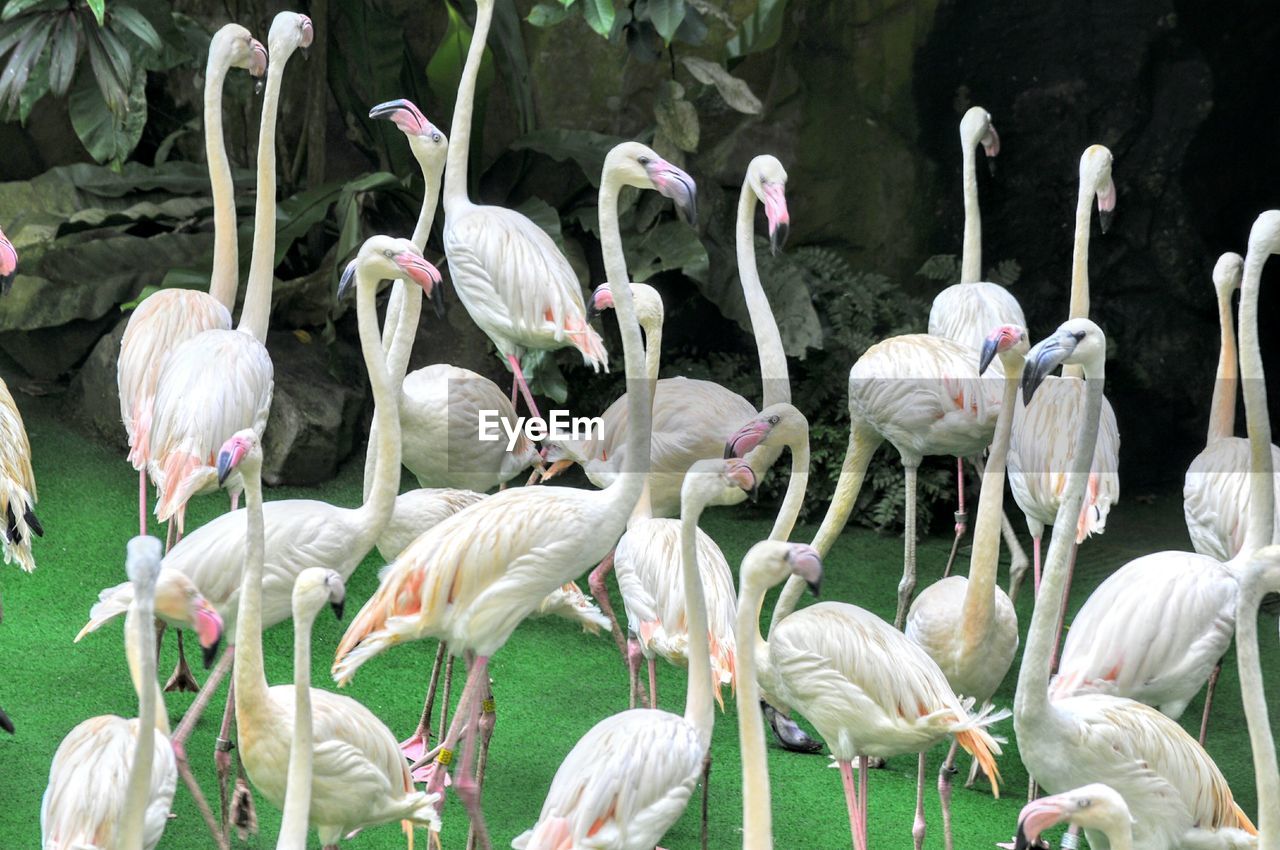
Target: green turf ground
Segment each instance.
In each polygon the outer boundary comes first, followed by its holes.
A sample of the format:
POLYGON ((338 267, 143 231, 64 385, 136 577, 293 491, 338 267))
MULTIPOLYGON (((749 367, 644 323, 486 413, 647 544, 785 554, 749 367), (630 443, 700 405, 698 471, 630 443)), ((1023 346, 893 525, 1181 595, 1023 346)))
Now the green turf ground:
MULTIPOLYGON (((123 546, 136 529, 136 478, 122 458, 87 441, 65 424, 55 401, 22 397, 40 490, 39 514, 47 533, 35 548, 38 570, 30 575, 3 568, 4 621, 0 628, 0 703, 17 723, 16 737, 0 736, 0 850, 39 847, 39 807, 53 753, 64 734, 92 714, 136 714, 135 698, 126 675, 118 621, 76 645, 71 644, 100 588, 123 581, 123 546)), ((576 740, 599 719, 626 707, 626 673, 608 636, 587 636, 562 620, 536 620, 523 625, 491 664, 499 713, 483 803, 497 848, 534 822, 554 771, 576 740)), ((781 849, 850 847, 850 835, 839 778, 826 757, 789 753, 769 747, 776 843, 781 849)), ((1172 494, 1143 505, 1127 492, 1104 536, 1082 547, 1073 606, 1124 560, 1156 549, 1187 547, 1179 498, 1172 494)), ((901 563, 901 541, 851 526, 827 560, 824 598, 851 601, 891 618, 901 563)), ((377 713, 400 738, 410 733, 416 721, 436 646, 426 643, 397 648, 363 667, 348 693, 377 713)), ((1010 838, 1028 781, 1012 741, 999 761, 1007 794, 997 802, 986 789, 956 789, 953 801, 956 848, 976 850, 1010 838)), ((1254 784, 1233 654, 1224 669, 1208 745, 1245 809, 1255 815, 1254 784)), ((910 848, 916 763, 905 756, 872 773, 869 792, 871 841, 875 848, 910 848)), ((712 848, 740 845, 741 804, 734 707, 717 717, 710 805, 712 848)), ((768 533, 766 517, 744 518, 742 509, 718 508, 706 515, 703 527, 718 541, 735 568, 748 547, 768 533)), ((213 844, 181 783, 162 848, 205 848, 213 844)), ((211 749, 224 695, 220 693, 187 747, 199 780, 216 802, 211 749)), ((360 495, 359 464, 348 464, 339 479, 315 490, 279 489, 267 498, 303 496, 352 505, 360 495)), ((286 624, 266 635, 267 673, 273 684, 291 679, 291 630, 286 624)), ((330 687, 327 671, 342 626, 326 615, 316 622, 314 682, 330 687)), ((348 587, 348 611, 355 611, 372 592, 380 563, 374 554, 357 570, 348 587)), ((950 541, 938 538, 920 541, 921 587, 939 575, 950 541)), ((451 794, 441 840, 448 850, 464 846, 466 817, 451 794)), ((941 822, 933 783, 942 747, 931 754, 927 847, 942 848, 941 822)), ((683 705, 684 672, 665 666, 660 672, 662 705, 678 711, 683 705)), ((344 847, 401 848, 405 841, 396 826, 368 830, 344 847)), ((672 850, 698 847, 695 806, 664 839, 672 850)), ((279 815, 261 798, 258 809, 261 833, 251 846, 274 847, 279 815)), ((1275 615, 1263 615, 1264 658, 1279 658, 1275 615)), ((226 507, 221 496, 194 504, 189 521, 201 523, 226 507)), ((193 695, 169 695, 168 714, 175 725, 193 695)), ((1009 674, 996 702, 1012 706, 1016 669, 1009 674)), ((174 641, 169 636, 161 663, 162 678, 173 667, 174 641)), ((1196 701, 1183 719, 1189 730, 1198 726, 1201 705, 1196 701)), ((1030 620, 1029 593, 1018 605, 1024 631, 1030 620)), ((795 538, 808 540, 814 529, 802 528, 795 538)), ((998 730, 1012 737, 1011 720, 998 730)))

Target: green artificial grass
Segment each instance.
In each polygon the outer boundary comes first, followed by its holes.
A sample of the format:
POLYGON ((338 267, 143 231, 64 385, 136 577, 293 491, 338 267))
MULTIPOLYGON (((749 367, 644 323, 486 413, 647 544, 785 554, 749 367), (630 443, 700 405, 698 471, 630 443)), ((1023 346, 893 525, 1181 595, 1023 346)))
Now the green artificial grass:
MULTIPOLYGON (((45 537, 34 547, 38 568, 31 576, 3 569, 4 621, 0 628, 0 703, 18 726, 15 737, 0 735, 0 849, 39 847, 39 808, 54 750, 73 725, 98 713, 137 714, 124 663, 120 619, 76 644, 71 643, 101 588, 124 581, 123 546, 137 528, 137 478, 122 458, 70 430, 56 400, 20 398, 33 448, 45 537)), ((627 707, 626 671, 608 635, 589 636, 562 619, 539 619, 523 624, 491 663, 498 714, 483 802, 496 848, 534 823, 555 770, 574 743, 598 720, 627 707)), ((780 848, 848 848, 851 841, 840 781, 827 756, 787 753, 769 744, 776 845, 780 848)), ((1072 601, 1073 609, 1111 571, 1130 558, 1159 549, 1188 547, 1177 493, 1144 504, 1127 491, 1104 535, 1082 546, 1072 601)), ((853 602, 891 619, 901 570, 901 539, 850 526, 827 559, 823 598, 853 602)), ((432 642, 397 647, 364 666, 346 693, 365 703, 401 738, 414 729, 436 647, 432 642)), ((999 761, 1005 793, 996 801, 983 782, 975 791, 962 788, 967 759, 961 762, 953 802, 956 848, 984 848, 1011 837, 1028 781, 1012 739, 999 761)), ((1252 768, 1233 653, 1224 667, 1207 745, 1246 811, 1257 814, 1252 768)), ((730 698, 715 727, 710 808, 711 848, 738 847, 742 817, 735 707, 730 698)), ((917 760, 901 756, 871 775, 869 835, 876 848, 910 848, 917 760)), ((735 567, 751 544, 766 536, 771 519, 745 508, 718 508, 706 514, 703 524, 735 567)), ((180 782, 162 848, 205 848, 213 846, 189 794, 180 782)), ((198 779, 216 810, 212 745, 226 694, 220 691, 187 746, 198 779)), ((351 505, 360 500, 360 461, 347 464, 338 479, 315 489, 279 488, 267 498, 307 497, 351 505)), ((274 684, 291 680, 291 627, 282 624, 265 635, 268 680, 274 684)), ((315 630, 315 685, 332 688, 328 670, 343 625, 322 613, 315 630)), ((928 848, 943 847, 935 777, 945 746, 930 754, 927 797, 928 848)), ((921 588, 939 576, 951 541, 937 536, 920 542, 921 588)), ((355 612, 376 586, 376 552, 356 571, 348 586, 348 611, 355 612)), ((698 848, 698 806, 694 804, 663 840, 671 850, 698 848)), ((665 665, 660 668, 660 701, 666 709, 682 711, 685 672, 665 665)), ((447 850, 464 847, 466 816, 451 793, 441 838, 447 850)), ((344 846, 379 849, 405 846, 398 825, 367 830, 344 846)), ((258 796, 260 833, 250 846, 274 847, 280 813, 258 796)), ((223 496, 198 499, 188 517, 194 527, 227 508, 223 496)), ((1275 614, 1263 614, 1263 658, 1279 658, 1275 614)), ((195 696, 170 694, 166 706, 174 726, 195 696)), ((173 667, 176 642, 168 635, 159 667, 162 680, 173 667)), ((1015 666, 995 701, 1011 708, 1017 674, 1015 666)), ((1198 729, 1201 705, 1197 700, 1182 720, 1193 733, 1198 729)), ((1023 631, 1030 622, 1030 592, 1017 605, 1023 631)), ((1012 738, 1012 722, 1006 719, 996 731, 1012 738)), ((794 539, 810 540, 815 528, 803 527, 794 539)), ((1011 498, 1005 502, 1020 529, 1011 498)))

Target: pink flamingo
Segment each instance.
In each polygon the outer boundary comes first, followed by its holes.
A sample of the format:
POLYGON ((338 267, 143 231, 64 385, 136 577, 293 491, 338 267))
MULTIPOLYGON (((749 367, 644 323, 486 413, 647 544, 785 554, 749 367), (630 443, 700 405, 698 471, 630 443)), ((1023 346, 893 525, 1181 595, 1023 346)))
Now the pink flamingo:
MULTIPOLYGON (((31 573, 36 567, 31 547, 33 536, 43 536, 43 528, 35 513, 37 498, 36 483, 31 463, 31 448, 20 412, 4 381, 0 379, 0 506, 3 510, 0 519, 3 529, 0 545, 5 563, 16 562, 23 571, 31 573)), ((8 292, 17 271, 18 255, 10 240, 0 230, 0 296, 8 292)), ((0 722, 0 727, 12 731, 11 725, 0 722)))

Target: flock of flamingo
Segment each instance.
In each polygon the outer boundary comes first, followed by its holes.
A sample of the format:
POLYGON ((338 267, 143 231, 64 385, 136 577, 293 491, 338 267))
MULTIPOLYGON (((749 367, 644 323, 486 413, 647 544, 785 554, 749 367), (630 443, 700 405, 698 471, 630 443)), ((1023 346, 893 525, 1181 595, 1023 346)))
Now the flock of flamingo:
MULTIPOLYGON (((1262 266, 1280 247, 1280 210, 1257 217, 1244 256, 1225 254, 1213 272, 1223 335, 1206 447, 1187 472, 1184 509, 1195 551, 1150 553, 1119 568, 1086 600, 1058 651, 1077 545, 1103 530, 1119 494, 1117 421, 1103 393, 1106 339, 1089 315, 1088 246, 1095 204, 1103 232, 1117 201, 1110 151, 1096 144, 1082 154, 1068 320, 1033 346, 1014 295, 982 277, 976 149, 995 157, 1000 142, 987 111, 974 106, 961 121, 965 215, 961 280, 935 298, 927 333, 891 337, 867 349, 849 371, 850 437, 834 498, 812 545, 787 542, 804 500, 810 462, 808 421, 792 403, 781 337, 755 266, 755 211, 763 204, 773 251, 787 236, 786 170, 768 154, 750 161, 737 215, 737 264, 759 351, 763 408, 712 382, 658 376, 664 304, 653 288, 629 282, 617 214, 622 187, 658 191, 692 222, 697 209, 694 179, 641 143, 622 143, 607 154, 599 184, 599 229, 607 281, 586 300, 570 265, 551 238, 519 212, 472 202, 467 187, 472 105, 494 0, 480 0, 448 139, 405 99, 374 106, 370 114, 398 124, 421 166, 427 189, 413 238, 370 237, 344 272, 338 295, 354 286, 360 343, 375 402, 361 506, 349 509, 304 499, 263 502, 261 440, 272 400, 273 366, 267 347, 275 235, 275 119, 286 62, 314 36, 308 17, 284 11, 273 20, 266 49, 242 26, 227 23, 212 39, 205 85, 205 125, 217 237, 210 291, 160 290, 132 312, 117 361, 121 412, 139 482, 139 536, 127 543, 127 582, 103 590, 77 640, 124 613, 125 650, 139 702, 138 717, 94 716, 71 730, 55 754, 41 812, 43 848, 153 848, 161 841, 179 775, 195 798, 217 847, 229 847, 229 825, 251 818, 254 793, 284 811, 278 848, 304 848, 312 830, 327 849, 358 830, 399 822, 411 847, 419 827, 438 845, 442 801, 450 783, 470 816, 469 846, 491 847, 480 799, 496 712, 488 663, 526 617, 551 613, 612 634, 630 677, 631 708, 603 719, 566 752, 535 822, 511 844, 524 850, 652 850, 684 811, 710 765, 710 735, 726 684, 736 692, 744 805, 743 848, 773 847, 764 721, 786 749, 831 752, 841 775, 854 847, 866 850, 870 760, 917 754, 919 773, 912 841, 918 850, 925 839, 926 752, 950 742, 937 782, 946 847, 951 850, 951 774, 960 748, 998 795, 999 722, 1009 718, 1034 785, 1010 846, 1029 847, 1054 823, 1084 830, 1092 848, 1280 848, 1280 776, 1262 688, 1256 614, 1263 594, 1280 588, 1280 504, 1258 336, 1257 304, 1262 266), (475 439, 480 410, 514 418, 517 400, 538 412, 520 367, 523 352, 573 346, 596 369, 608 366, 606 348, 588 320, 610 307, 616 312, 629 391, 605 412, 603 437, 504 446, 475 439), (887 440, 901 456, 906 482, 904 566, 893 624, 845 601, 796 607, 806 587, 818 593, 824 557, 850 517, 875 449, 887 440), (375 546, 389 564, 339 643, 331 672, 339 687, 396 645, 433 638, 439 645, 419 725, 403 743, 356 699, 310 685, 311 623, 327 602, 341 615, 345 581, 375 546), (406 374, 424 297, 440 297, 442 276, 422 255, 443 192, 445 254, 454 291, 514 373, 510 397, 483 376, 445 364, 406 374), (923 456, 958 458, 957 545, 966 532, 963 460, 979 467, 981 483, 968 576, 946 576, 916 595, 915 480, 923 456), (265 78, 252 258, 241 320, 233 327, 238 268, 231 172, 221 133, 222 87, 231 67, 265 78), (1256 828, 1203 745, 1218 665, 1235 637, 1260 812, 1256 828), (736 589, 729 563, 697 523, 705 507, 740 503, 787 450, 792 460, 785 496, 770 535, 745 555, 736 589), (232 676, 217 743, 220 817, 207 804, 188 766, 185 743, 220 680, 232 676), (170 730, 156 676, 157 643, 167 626, 178 630, 179 663, 165 688, 201 691, 184 719, 170 730), (1036 600, 1012 709, 991 703, 1019 648, 1014 598, 1029 566, 1036 600), (262 631, 293 619, 294 683, 270 686, 264 673, 262 631), (231 493, 231 511, 184 535, 187 500, 222 487, 231 493), (684 713, 658 709, 656 664, 688 667, 684 713), (597 488, 502 485, 532 465, 543 479, 577 462, 597 488), (199 689, 183 656, 182 630, 194 632, 208 667, 229 634, 219 665, 199 689), (1006 480, 1035 543, 1029 563, 1002 508, 1006 480), (1175 721, 1208 684, 1199 741, 1175 721), (452 718, 447 715, 454 657, 464 658, 467 677, 452 718), (150 487, 170 540, 146 537, 150 487), (996 583, 1002 536, 1013 549, 1009 592, 996 583), (1242 380, 1248 438, 1234 437, 1235 384, 1242 380), (766 634, 759 629, 765 592, 785 581, 766 634), (620 625, 605 582, 614 571, 627 620, 620 625), (382 329, 378 329, 377 287, 395 280, 382 329), (398 494, 402 463, 422 488, 398 494), (812 739, 791 716, 802 715, 823 740, 812 739), (1240 289, 1237 342, 1231 297, 1240 289), (1040 552, 1046 525, 1061 531, 1040 552), (232 773, 232 738, 244 772, 232 773), (589 571, 589 597, 574 583, 589 571)), ((4 559, 33 570, 32 537, 41 535, 28 440, 11 395, 2 392, 0 467, 4 559)), ((0 286, 9 287, 19 258, 0 235, 0 286)))

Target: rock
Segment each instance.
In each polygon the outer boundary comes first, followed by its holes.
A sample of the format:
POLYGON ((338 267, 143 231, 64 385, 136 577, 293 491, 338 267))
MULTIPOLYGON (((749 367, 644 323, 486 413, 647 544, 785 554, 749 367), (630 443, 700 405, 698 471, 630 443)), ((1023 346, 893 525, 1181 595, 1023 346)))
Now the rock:
POLYGON ((310 334, 278 331, 269 334, 268 343, 275 369, 275 384, 271 412, 263 442, 264 452, 263 479, 270 485, 311 485, 330 479, 336 474, 339 464, 351 454, 355 441, 355 432, 368 396, 367 381, 359 351, 341 338, 328 346, 310 334))
POLYGON ((96 438, 119 450, 123 454, 128 448, 124 427, 121 420, 116 372, 117 360, 121 342, 128 320, 126 316, 119 319, 113 329, 99 339, 72 380, 66 399, 67 409, 72 418, 96 438))
MULTIPOLYGON (((54 381, 66 374, 89 353, 118 319, 115 315, 109 314, 97 319, 72 321, 60 327, 0 333, 0 347, 32 377, 44 381, 54 381)), ((115 367, 113 358, 111 365, 113 380, 115 367)))

